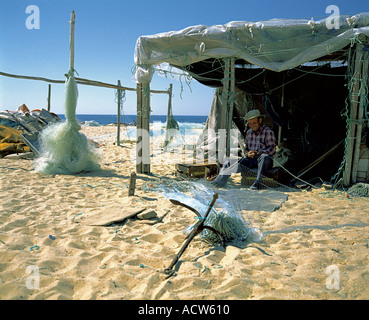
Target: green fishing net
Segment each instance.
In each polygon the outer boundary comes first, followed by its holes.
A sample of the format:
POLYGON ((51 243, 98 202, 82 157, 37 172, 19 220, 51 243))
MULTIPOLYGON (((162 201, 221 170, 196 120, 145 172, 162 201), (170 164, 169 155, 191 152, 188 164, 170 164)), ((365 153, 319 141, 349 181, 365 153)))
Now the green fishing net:
POLYGON ((74 78, 71 75, 66 82, 66 88, 65 111, 66 121, 48 126, 47 128, 43 130, 40 136, 40 156, 35 159, 35 170, 47 174, 72 174, 79 173, 83 171, 94 171, 100 169, 99 161, 100 156, 96 147, 85 135, 79 132, 81 128, 75 116, 78 93, 77 86, 74 78))

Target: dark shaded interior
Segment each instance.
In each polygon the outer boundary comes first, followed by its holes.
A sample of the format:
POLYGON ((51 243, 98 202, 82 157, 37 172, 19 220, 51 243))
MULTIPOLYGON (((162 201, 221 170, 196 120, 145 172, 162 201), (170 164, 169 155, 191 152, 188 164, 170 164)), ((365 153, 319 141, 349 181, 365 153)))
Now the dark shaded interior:
MULTIPOLYGON (((253 95, 254 106, 266 114, 265 123, 270 126, 278 137, 279 126, 282 127, 281 144, 292 151, 292 155, 284 166, 294 174, 299 174, 314 161, 323 156, 324 160, 300 177, 305 180, 319 177, 328 182, 337 171, 344 155, 344 140, 346 136, 346 119, 345 115, 347 94, 348 95, 346 74, 347 68, 344 61, 334 64, 334 68, 329 62, 320 62, 298 67, 281 72, 276 72, 252 66, 243 61, 237 60, 235 64, 236 86, 240 89, 253 95), (324 158, 325 153, 341 142, 342 142, 332 154, 324 158), (284 92, 284 105, 281 106, 283 90, 284 92)), ((222 80, 224 73, 223 60, 215 59, 209 59, 184 67, 198 82, 211 87, 222 87, 222 80)), ((242 133, 246 132, 244 121, 234 108, 234 121, 242 133)))

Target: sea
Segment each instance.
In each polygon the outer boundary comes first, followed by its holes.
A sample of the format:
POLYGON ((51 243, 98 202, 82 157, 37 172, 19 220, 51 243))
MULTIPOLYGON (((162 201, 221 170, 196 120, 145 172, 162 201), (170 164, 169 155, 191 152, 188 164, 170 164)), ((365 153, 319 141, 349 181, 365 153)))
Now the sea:
MULTIPOLYGON (((192 130, 203 129, 207 120, 208 116, 192 115, 173 115, 179 126, 179 130, 182 135, 193 134, 192 130)), ((117 124, 118 116, 115 114, 77 114, 76 117, 79 122, 83 125, 96 126, 113 124, 117 124)), ((167 119, 167 115, 151 115, 150 120, 151 126, 150 135, 159 135, 163 134, 166 126, 167 119)), ((120 123, 130 125, 136 125, 137 121, 136 115, 122 115, 120 119, 120 123)), ((130 131, 130 136, 135 135, 135 129, 131 128, 130 131)), ((58 114, 61 120, 65 120, 65 114, 58 114)))

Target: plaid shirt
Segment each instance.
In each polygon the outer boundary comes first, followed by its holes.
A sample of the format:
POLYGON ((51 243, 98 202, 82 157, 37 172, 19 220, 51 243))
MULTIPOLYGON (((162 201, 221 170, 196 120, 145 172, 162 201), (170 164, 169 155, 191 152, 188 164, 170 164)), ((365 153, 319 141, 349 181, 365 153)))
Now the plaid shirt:
POLYGON ((268 155, 273 157, 276 152, 276 141, 274 133, 269 127, 261 125, 260 129, 255 133, 251 128, 246 133, 245 146, 247 151, 253 150, 258 152, 258 156, 263 153, 269 154, 268 155))

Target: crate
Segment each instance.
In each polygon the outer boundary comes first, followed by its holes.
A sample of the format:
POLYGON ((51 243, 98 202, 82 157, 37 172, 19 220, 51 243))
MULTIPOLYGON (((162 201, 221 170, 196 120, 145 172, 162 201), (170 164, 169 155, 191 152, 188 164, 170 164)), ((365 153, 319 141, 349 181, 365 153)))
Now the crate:
POLYGON ((217 171, 217 164, 215 163, 211 163, 203 162, 205 163, 187 164, 176 164, 176 173, 177 177, 190 178, 201 178, 205 177, 206 173, 210 176, 215 174, 217 171))

